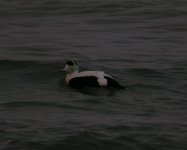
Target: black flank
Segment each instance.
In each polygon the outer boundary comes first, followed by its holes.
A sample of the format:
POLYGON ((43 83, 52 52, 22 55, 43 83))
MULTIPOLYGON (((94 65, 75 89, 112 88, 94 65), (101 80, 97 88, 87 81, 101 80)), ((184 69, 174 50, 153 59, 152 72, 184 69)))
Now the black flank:
POLYGON ((74 88, 77 88, 90 87, 90 86, 95 87, 99 86, 98 81, 97 83, 97 78, 93 76, 86 76, 84 77, 76 77, 72 79, 69 81, 69 85, 74 88))

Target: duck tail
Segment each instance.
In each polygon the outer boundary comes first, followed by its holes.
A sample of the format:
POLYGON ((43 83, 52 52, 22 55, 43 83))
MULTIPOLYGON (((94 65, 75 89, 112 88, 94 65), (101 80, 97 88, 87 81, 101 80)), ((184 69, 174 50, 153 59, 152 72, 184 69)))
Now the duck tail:
POLYGON ((108 85, 110 87, 114 87, 118 89, 125 89, 125 87, 118 83, 115 79, 105 76, 105 79, 107 79, 108 85))

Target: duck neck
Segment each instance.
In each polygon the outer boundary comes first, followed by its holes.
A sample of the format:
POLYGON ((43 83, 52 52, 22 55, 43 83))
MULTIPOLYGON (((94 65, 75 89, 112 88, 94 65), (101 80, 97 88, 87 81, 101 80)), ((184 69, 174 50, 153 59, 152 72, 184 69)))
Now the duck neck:
POLYGON ((68 71, 70 72, 67 72, 68 75, 77 74, 79 72, 79 68, 77 67, 73 67, 75 68, 72 68, 68 71))
POLYGON ((70 79, 74 77, 74 75, 75 77, 77 73, 78 75, 78 71, 76 70, 77 71, 67 72, 66 73, 65 77, 65 81, 68 85, 70 79))

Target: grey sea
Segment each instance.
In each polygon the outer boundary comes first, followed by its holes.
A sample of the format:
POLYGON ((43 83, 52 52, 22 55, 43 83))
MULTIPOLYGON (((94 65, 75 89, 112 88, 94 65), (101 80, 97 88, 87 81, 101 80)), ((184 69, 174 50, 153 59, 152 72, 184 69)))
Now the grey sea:
POLYGON ((0 7, 0 150, 7 150, 187 150, 187 145, 187 0, 181 0, 37 0, 0 0, 0 7), (102 88, 88 88, 82 91, 70 88, 64 82, 64 74, 62 70, 67 60, 76 60, 82 70, 102 70, 114 76, 127 89, 117 90, 102 88))

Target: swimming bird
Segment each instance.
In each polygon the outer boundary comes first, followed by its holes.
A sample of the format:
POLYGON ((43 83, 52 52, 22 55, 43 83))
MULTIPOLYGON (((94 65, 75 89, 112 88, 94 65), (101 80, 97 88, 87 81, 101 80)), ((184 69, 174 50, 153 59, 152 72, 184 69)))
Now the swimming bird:
POLYGON ((124 87, 117 82, 111 75, 109 75, 102 71, 85 71, 79 72, 79 68, 76 62, 74 61, 67 61, 63 70, 64 71, 66 72, 65 79, 65 83, 71 87, 74 88, 94 87, 112 87, 120 89, 124 87))

